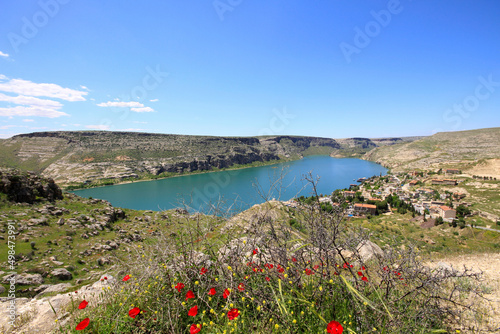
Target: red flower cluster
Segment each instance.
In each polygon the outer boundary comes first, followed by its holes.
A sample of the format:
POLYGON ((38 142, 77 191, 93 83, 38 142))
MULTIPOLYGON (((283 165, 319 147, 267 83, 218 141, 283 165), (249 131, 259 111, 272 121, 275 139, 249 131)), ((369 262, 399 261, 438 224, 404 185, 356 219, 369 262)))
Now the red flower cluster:
POLYGON ((82 330, 86 328, 89 324, 90 323, 90 319, 88 318, 86 318, 80 322, 76 327, 75 329, 78 330, 82 330))
POLYGON ((341 324, 339 322, 335 321, 331 321, 331 322, 327 324, 327 333, 332 334, 342 334, 343 332, 343 328, 341 324))
POLYGON ((231 309, 228 313, 227 316, 229 320, 233 320, 237 318, 240 314, 239 310, 236 308, 231 309))
POLYGON ((175 289, 179 290, 177 291, 179 292, 186 286, 182 283, 178 283, 175 287, 175 289))
POLYGON ((216 293, 216 289, 215 288, 211 288, 209 292, 208 293, 209 295, 214 296, 216 293))
POLYGON ((198 307, 197 305, 193 307, 188 311, 188 315, 190 316, 194 316, 193 317, 197 315, 198 311, 198 307))
POLYGON ((201 331, 201 327, 203 327, 199 324, 192 324, 190 328, 190 334, 195 334, 200 332, 201 331))
POLYGON ((195 298, 195 296, 192 290, 189 290, 186 294, 185 299, 186 297, 186 302, 188 299, 195 298))
POLYGON ((78 309, 85 309, 87 307, 88 303, 86 300, 84 300, 79 304, 78 309))
POLYGON ((205 274, 208 270, 204 267, 202 267, 200 271, 200 275, 201 275, 205 274))
POLYGON ((141 312, 139 308, 137 307, 132 308, 134 309, 129 310, 128 314, 129 314, 130 317, 135 319, 136 316, 141 312))

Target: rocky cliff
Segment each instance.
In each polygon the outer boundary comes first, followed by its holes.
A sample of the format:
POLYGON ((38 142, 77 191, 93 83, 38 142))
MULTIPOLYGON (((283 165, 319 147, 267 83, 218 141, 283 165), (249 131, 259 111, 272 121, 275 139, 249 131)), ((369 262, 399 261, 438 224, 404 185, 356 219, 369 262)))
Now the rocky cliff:
POLYGON ((167 173, 181 173, 226 168, 236 165, 245 165, 257 162, 263 163, 285 159, 297 159, 310 154, 329 154, 333 152, 342 155, 360 154, 380 145, 392 144, 404 139, 386 139, 374 140, 359 138, 340 140, 326 138, 298 136, 230 137, 196 136, 124 132, 90 131, 63 132, 57 131, 24 134, 0 141, 0 154, 2 158, 0 165, 35 171, 53 179, 61 185, 89 183, 101 180, 113 180, 132 179, 153 177, 167 173))

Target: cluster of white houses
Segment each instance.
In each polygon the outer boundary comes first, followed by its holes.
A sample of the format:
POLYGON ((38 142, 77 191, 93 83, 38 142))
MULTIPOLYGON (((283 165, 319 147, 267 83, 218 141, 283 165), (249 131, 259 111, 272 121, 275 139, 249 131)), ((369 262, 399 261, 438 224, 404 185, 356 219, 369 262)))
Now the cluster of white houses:
MULTIPOLYGON (((436 185, 455 186, 459 183, 456 179, 444 178, 433 178, 417 177, 422 172, 411 172, 407 174, 389 175, 387 183, 381 183, 376 191, 372 188, 379 178, 372 178, 365 181, 359 186, 359 190, 364 198, 373 201, 381 200, 385 198, 389 195, 396 195, 402 200, 412 204, 416 212, 422 214, 426 213, 428 217, 435 218, 441 217, 445 221, 450 222, 456 218, 456 210, 446 205, 445 200, 459 201, 465 197, 465 194, 456 192, 452 194, 443 193, 439 194, 436 190, 426 187, 425 184, 436 185), (409 178, 413 176, 413 180, 409 178)), ((350 208, 352 214, 374 214, 376 211, 376 205, 370 204, 355 204, 350 208)), ((355 197, 355 192, 350 190, 343 193, 344 197, 355 197)), ((460 170, 450 169, 445 171, 447 175, 454 174, 459 174, 460 170)))
MULTIPOLYGON (((358 180, 361 184, 351 184, 351 188, 355 187, 359 187, 359 191, 364 198, 371 202, 381 201, 390 195, 396 195, 402 200, 410 204, 414 207, 415 211, 421 214, 427 214, 427 217, 434 218, 442 217, 444 221, 449 222, 456 218, 456 210, 451 207, 447 206, 445 201, 460 201, 467 195, 459 192, 451 193, 438 193, 436 190, 426 187, 425 184, 454 186, 458 184, 457 179, 443 178, 427 178, 422 176, 422 172, 411 172, 409 173, 401 173, 397 175, 389 175, 386 182, 378 182, 380 177, 365 178, 358 180), (376 183, 379 187, 373 187, 376 183)), ((347 214, 356 215, 374 215, 377 209, 376 205, 372 204, 358 203, 354 203, 347 208, 347 214)), ((321 203, 328 203, 334 206, 339 206, 339 204, 333 202, 330 196, 326 196, 319 199, 321 203)), ((347 190, 342 193, 344 198, 355 197, 357 191, 347 190)), ((460 174, 460 170, 449 169, 445 171, 446 175, 456 174, 460 174)), ((298 203, 292 200, 285 203, 286 205, 296 207, 298 203)), ((460 203, 466 205, 467 203, 460 203)))

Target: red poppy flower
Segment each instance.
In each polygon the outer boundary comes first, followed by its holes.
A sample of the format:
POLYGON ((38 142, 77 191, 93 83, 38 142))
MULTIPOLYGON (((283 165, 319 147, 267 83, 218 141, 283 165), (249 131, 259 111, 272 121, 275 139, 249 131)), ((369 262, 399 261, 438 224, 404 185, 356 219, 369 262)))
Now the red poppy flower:
POLYGON ((107 280, 107 277, 105 275, 104 280, 107 280))
POLYGON ((273 264, 269 264, 269 263, 265 265, 266 268, 271 269, 274 267, 273 264))
POLYGON ((193 317, 197 315, 198 311, 198 307, 197 305, 193 307, 188 311, 188 315, 190 316, 194 316, 193 317))
POLYGON ((78 308, 81 309, 85 309, 87 307, 88 303, 86 300, 84 300, 79 304, 78 308))
POLYGON ((367 269, 363 266, 362 265, 361 270, 365 270, 367 269))
POLYGON ((285 272, 284 271, 284 268, 280 266, 278 268, 278 272, 281 273, 285 272))
POLYGON ((316 270, 319 268, 319 265, 316 265, 312 268, 316 270))
POLYGON ((86 318, 80 322, 76 327, 75 329, 78 330, 82 330, 86 328, 89 324, 90 320, 89 318, 86 318))
POLYGON ((208 294, 212 296, 216 294, 216 289, 215 288, 211 288, 208 294))
POLYGON ((359 271, 356 273, 360 276, 363 276, 363 273, 360 271, 359 271))
POLYGON ((363 276, 362 279, 363 281, 367 282, 368 281, 367 277, 363 276))
POLYGON ((327 326, 327 333, 332 334, 342 334, 343 332, 343 328, 341 324, 339 322, 335 321, 331 321, 327 326))
POLYGON ((244 291, 245 289, 245 285, 242 283, 241 282, 238 286, 238 290, 240 291, 244 291))
POLYGON ((269 283, 270 279, 269 277, 265 277, 266 281, 268 281, 269 283))
POLYGON ((189 290, 186 294, 186 302, 188 299, 195 298, 195 296, 192 290, 189 290))
POLYGON ((132 308, 134 309, 129 310, 128 314, 129 314, 130 317, 135 319, 136 316, 140 313, 140 309, 137 307, 132 308))
POLYGON ((122 279, 122 281, 126 281, 130 279, 130 277, 131 276, 127 275, 122 279))
POLYGON ((234 308, 230 310, 227 315, 229 320, 233 320, 237 318, 240 314, 239 310, 236 308, 234 308))
POLYGON ((200 271, 200 275, 201 275, 205 274, 208 270, 204 267, 202 267, 200 271))
POLYGON ((177 291, 179 292, 186 286, 182 283, 178 283, 175 287, 175 289, 179 290, 177 291))
POLYGON ((223 294, 223 298, 226 299, 227 299, 230 294, 230 291, 227 289, 225 289, 223 294))
POLYGON ((294 257, 292 257, 292 262, 297 262, 297 259, 294 257))
POLYGON ((344 263, 343 266, 344 270, 345 269, 348 267, 348 263, 344 263))
POLYGON ((258 253, 258 249, 257 248, 253 250, 253 253, 254 255, 258 253))
POLYGON ((306 268, 305 271, 306 275, 310 275, 313 274, 312 270, 311 270, 308 268, 306 268))
POLYGON ((190 328, 190 334, 195 334, 200 332, 201 330, 201 325, 199 324, 192 324, 190 328))

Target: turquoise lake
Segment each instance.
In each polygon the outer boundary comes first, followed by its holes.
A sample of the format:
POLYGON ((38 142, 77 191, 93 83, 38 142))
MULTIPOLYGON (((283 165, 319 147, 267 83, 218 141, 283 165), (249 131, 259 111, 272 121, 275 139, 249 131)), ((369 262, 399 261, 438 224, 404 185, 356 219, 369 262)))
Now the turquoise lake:
POLYGON ((317 187, 318 194, 331 194, 334 190, 348 187, 360 177, 369 177, 386 173, 387 169, 375 163, 353 158, 334 158, 327 156, 310 156, 300 160, 259 167, 181 176, 152 181, 138 182, 73 191, 79 196, 96 198, 108 200, 113 206, 141 210, 166 210, 186 205, 190 212, 199 211, 209 213, 211 207, 217 203, 224 210, 229 209, 232 213, 236 213, 269 199, 287 200, 301 195, 308 196, 312 195, 312 187, 303 179, 310 171, 315 178, 320 177, 317 187))

